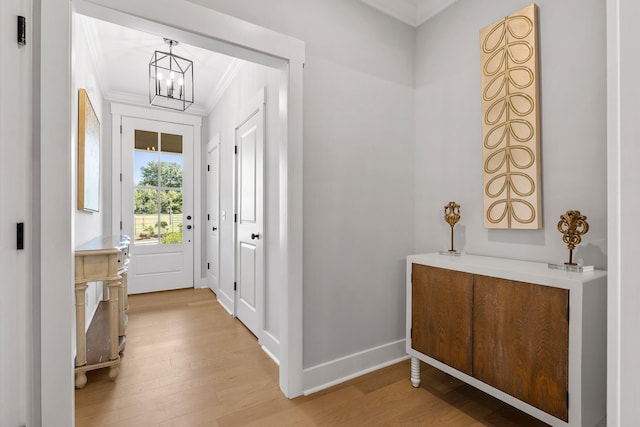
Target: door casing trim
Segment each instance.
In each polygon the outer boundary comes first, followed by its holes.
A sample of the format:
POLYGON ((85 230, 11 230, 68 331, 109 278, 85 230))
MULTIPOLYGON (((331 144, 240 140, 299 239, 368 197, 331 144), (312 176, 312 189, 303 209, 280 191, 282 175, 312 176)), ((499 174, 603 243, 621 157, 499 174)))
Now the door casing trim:
POLYGON ((108 20, 155 33, 159 27, 168 29, 167 37, 177 34, 186 37, 185 42, 280 69, 280 100, 279 123, 282 137, 279 143, 280 262, 278 266, 282 287, 280 323, 281 327, 280 388, 286 396, 292 398, 302 394, 303 364, 302 316, 303 243, 303 75, 305 44, 300 40, 184 0, 48 0, 34 0, 34 153, 34 210, 39 214, 35 217, 33 245, 41 249, 34 257, 34 348, 34 419, 58 425, 73 425, 73 392, 72 381, 73 361, 71 341, 73 264, 71 182, 70 165, 72 156, 71 137, 71 14, 75 12, 108 20))

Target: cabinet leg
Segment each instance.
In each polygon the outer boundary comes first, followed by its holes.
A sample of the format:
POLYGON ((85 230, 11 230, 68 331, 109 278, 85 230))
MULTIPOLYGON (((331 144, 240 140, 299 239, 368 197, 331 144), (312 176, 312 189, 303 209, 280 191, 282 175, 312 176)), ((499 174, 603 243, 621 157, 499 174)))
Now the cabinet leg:
POLYGON ((75 373, 75 387, 79 389, 81 389, 86 385, 87 381, 87 379, 86 372, 75 373))
POLYGON ((413 387, 418 388, 420 385, 421 378, 420 377, 420 360, 414 357, 411 357, 411 382, 413 387))

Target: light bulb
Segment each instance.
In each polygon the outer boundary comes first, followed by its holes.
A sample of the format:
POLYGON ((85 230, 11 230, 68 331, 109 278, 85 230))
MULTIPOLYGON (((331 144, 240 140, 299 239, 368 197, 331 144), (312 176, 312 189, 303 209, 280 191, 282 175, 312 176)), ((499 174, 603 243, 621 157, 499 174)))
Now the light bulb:
POLYGON ((175 76, 174 72, 171 72, 170 75, 170 79, 173 80, 174 80, 175 76))
POLYGON ((167 79, 166 83, 167 85, 167 96, 171 98, 173 98, 173 94, 174 90, 173 82, 171 79, 167 79))
POLYGON ((182 86, 183 86, 184 82, 184 80, 185 79, 181 78, 179 80, 179 85, 182 86))
POLYGON ((157 80, 161 81, 163 77, 161 73, 159 71, 157 74, 157 80))

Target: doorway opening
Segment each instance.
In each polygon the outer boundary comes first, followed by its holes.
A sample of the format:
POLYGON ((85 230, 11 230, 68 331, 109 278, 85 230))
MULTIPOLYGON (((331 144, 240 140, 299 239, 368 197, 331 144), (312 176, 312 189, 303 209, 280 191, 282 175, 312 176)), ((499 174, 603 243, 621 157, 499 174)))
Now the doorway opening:
MULTIPOLYGON (((282 102, 278 114, 278 126, 282 131, 278 146, 278 166, 274 173, 278 193, 274 200, 279 210, 278 219, 279 233, 273 236, 277 252, 273 268, 280 276, 282 291, 279 295, 281 344, 280 365, 280 388, 286 396, 294 397, 302 393, 302 72, 304 44, 294 39, 247 23, 184 0, 179 1, 176 8, 157 8, 155 2, 148 0, 136 2, 95 0, 91 1, 75 0, 73 4, 74 12, 165 35, 203 48, 215 50, 276 68, 279 72, 280 89, 276 96, 282 102)), ((62 60, 56 62, 56 73, 46 73, 37 62, 40 91, 38 95, 39 134, 48 136, 38 146, 38 155, 47 161, 40 164, 40 179, 34 191, 43 220, 34 243, 42 248, 37 257, 38 267, 34 274, 41 285, 35 300, 40 310, 34 321, 39 325, 36 332, 42 347, 34 362, 38 367, 34 384, 39 384, 42 414, 58 414, 65 426, 72 414, 52 408, 73 408, 71 380, 60 382, 61 378, 72 378, 68 361, 72 359, 71 332, 65 329, 72 321, 71 292, 60 292, 57 283, 73 282, 73 253, 58 248, 72 247, 73 219, 71 204, 49 203, 53 200, 71 200, 70 173, 60 173, 61 167, 71 163, 73 147, 69 143, 72 132, 69 78, 72 74, 70 66, 62 60), (59 221, 61 227, 48 227, 54 221, 59 221)), ((39 53, 44 65, 51 57, 68 58, 71 50, 70 39, 71 6, 64 0, 54 0, 38 6, 37 17, 41 20, 39 53)), ((106 219, 113 224, 115 217, 106 219)))
POLYGON ((281 91, 285 92, 278 69, 212 52, 181 42, 173 52, 194 59, 195 104, 184 113, 150 107, 145 96, 148 54, 162 43, 164 33, 153 34, 81 14, 73 14, 74 27, 86 34, 74 34, 74 60, 81 72, 74 72, 74 84, 79 86, 93 74, 99 89, 93 91, 111 115, 103 115, 103 122, 112 128, 111 145, 106 137, 104 141, 111 155, 111 196, 102 201, 113 217, 110 234, 125 234, 131 237, 128 289, 131 294, 194 287, 209 287, 207 272, 216 268, 217 288, 213 289, 222 305, 249 328, 269 355, 278 363, 280 354, 279 279, 276 268, 267 278, 265 265, 271 258, 265 250, 280 233, 278 221, 264 222, 265 212, 270 209, 273 218, 279 218, 279 205, 268 201, 279 193, 277 176, 280 133, 278 115, 281 91), (210 139, 218 134, 218 167, 213 167, 217 174, 218 190, 210 193, 208 151, 201 142, 210 139), (212 250, 206 236, 211 217, 217 218, 218 251, 212 250), (209 211, 210 205, 216 205, 221 212, 209 211), (249 97, 257 85, 258 95, 249 97), (91 57, 92 64, 86 64, 85 56, 91 57), (89 40, 86 47, 78 39, 89 40), (269 177, 264 171, 275 171, 269 177))

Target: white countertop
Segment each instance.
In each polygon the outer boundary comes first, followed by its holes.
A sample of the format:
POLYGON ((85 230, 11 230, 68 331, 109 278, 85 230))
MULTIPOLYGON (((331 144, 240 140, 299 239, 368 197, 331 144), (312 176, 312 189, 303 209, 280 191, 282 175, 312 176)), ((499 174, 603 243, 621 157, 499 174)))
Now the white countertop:
POLYGON ((118 251, 123 248, 129 245, 130 241, 130 237, 123 235, 115 235, 111 236, 99 236, 77 247, 74 251, 86 253, 88 255, 93 252, 102 252, 110 250, 118 251))
POLYGON ((438 253, 408 255, 407 260, 409 264, 413 263, 459 271, 511 280, 570 289, 579 286, 585 285, 589 282, 606 276, 607 272, 603 270, 595 270, 581 273, 561 270, 550 269, 546 263, 534 262, 502 258, 463 254, 459 256, 442 255, 438 253))

